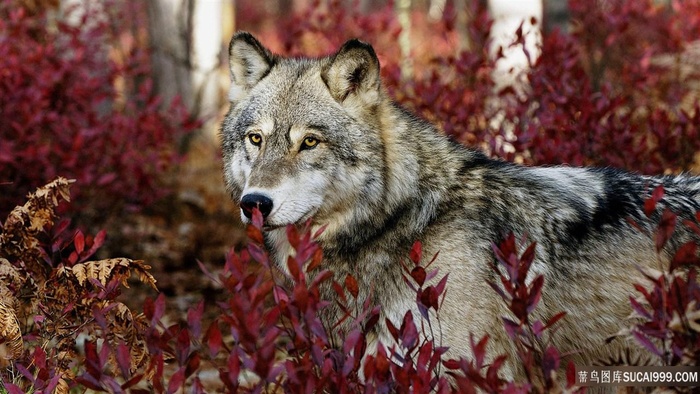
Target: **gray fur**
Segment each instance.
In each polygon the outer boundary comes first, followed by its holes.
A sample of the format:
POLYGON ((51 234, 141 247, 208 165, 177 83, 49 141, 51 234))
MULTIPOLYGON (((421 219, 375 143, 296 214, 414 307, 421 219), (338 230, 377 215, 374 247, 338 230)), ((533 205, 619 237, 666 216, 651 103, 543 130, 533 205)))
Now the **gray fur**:
MULTIPOLYGON (((630 218, 651 234, 665 206, 687 219, 700 207, 700 178, 687 176, 647 177, 612 169, 557 167, 525 167, 488 158, 480 152, 460 145, 439 134, 434 127, 394 104, 380 85, 378 61, 371 46, 355 40, 347 42, 335 55, 319 59, 283 58, 271 54, 248 33, 237 33, 231 43, 232 86, 231 107, 222 125, 225 181, 235 202, 246 193, 261 193, 273 199, 274 207, 266 222, 266 243, 283 270, 289 250, 283 226, 313 218, 314 228, 328 226, 319 241, 324 253, 324 267, 333 270, 340 279, 352 273, 365 296, 372 289, 373 302, 382 306, 382 315, 399 324, 406 310, 415 308, 415 295, 403 284, 400 261, 405 260, 414 241, 421 240, 426 257, 440 252, 434 266, 449 276, 447 297, 440 314, 443 344, 449 346, 451 356, 469 356, 469 331, 478 336, 488 333, 492 336, 490 354, 514 353, 502 327, 501 316, 508 315, 503 303, 486 283, 494 276, 492 244, 511 232, 538 242, 533 272, 545 274, 545 290, 538 311, 543 318, 564 310, 569 313, 555 339, 561 352, 578 351, 574 358, 578 365, 589 365, 595 360, 614 356, 630 345, 619 339, 606 346, 604 340, 629 324, 631 283, 642 280, 635 266, 659 268, 679 245, 691 237, 680 228, 659 262, 652 239, 630 225, 630 218), (643 201, 659 183, 666 187, 666 196, 650 220, 642 211, 643 201), (310 135, 320 141, 313 149, 303 149, 300 141, 310 135), (248 141, 250 133, 261 134, 263 141, 257 148, 248 141)), ((376 335, 384 342, 390 342, 385 328, 381 325, 376 335)), ((334 296, 329 288, 324 296, 334 296)))

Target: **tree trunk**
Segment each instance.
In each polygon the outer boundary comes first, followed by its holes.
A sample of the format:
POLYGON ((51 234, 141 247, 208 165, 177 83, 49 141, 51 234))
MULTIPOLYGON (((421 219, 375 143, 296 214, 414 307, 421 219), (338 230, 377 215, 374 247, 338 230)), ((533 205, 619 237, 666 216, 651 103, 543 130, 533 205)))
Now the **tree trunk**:
POLYGON ((192 110, 194 106, 194 101, 191 77, 190 47, 192 32, 192 23, 194 0, 149 0, 147 4, 149 38, 152 51, 152 72, 155 91, 168 103, 179 95, 188 109, 192 110))

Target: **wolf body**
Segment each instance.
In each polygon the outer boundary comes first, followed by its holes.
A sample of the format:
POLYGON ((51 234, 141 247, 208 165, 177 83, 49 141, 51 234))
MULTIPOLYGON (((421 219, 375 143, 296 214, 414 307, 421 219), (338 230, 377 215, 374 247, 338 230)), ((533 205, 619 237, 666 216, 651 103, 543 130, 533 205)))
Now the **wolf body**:
MULTIPOLYGON (((324 266, 341 278, 351 273, 357 280, 363 295, 382 307, 382 314, 398 326, 407 310, 415 310, 415 294, 403 283, 401 261, 406 260, 414 240, 421 240, 425 257, 439 253, 434 264, 442 275, 449 273, 446 298, 440 313, 442 344, 450 347, 450 356, 470 356, 469 335, 491 334, 490 354, 508 354, 514 359, 514 351, 503 328, 501 316, 508 316, 504 303, 486 282, 495 279, 492 245, 510 232, 537 242, 532 274, 544 274, 546 282, 538 312, 544 319, 561 311, 569 312, 554 339, 561 352, 576 352, 573 356, 578 365, 589 365, 597 360, 615 357, 629 345, 619 338, 606 346, 605 340, 629 324, 631 283, 643 280, 636 267, 659 268, 691 234, 680 227, 659 259, 652 239, 630 223, 630 219, 648 233, 653 232, 663 209, 669 208, 685 219, 700 208, 700 178, 685 176, 648 177, 611 169, 559 167, 527 167, 488 158, 477 150, 467 148, 438 133, 436 128, 393 103, 381 86, 379 62, 372 46, 357 40, 348 41, 336 54, 318 59, 284 58, 273 54, 248 33, 237 33, 230 42, 231 107, 221 126, 225 180, 234 200, 241 204, 242 220, 248 223, 254 206, 264 214, 266 246, 283 271, 291 249, 286 239, 285 226, 311 220, 314 228, 327 227, 318 239, 324 255, 324 266), (642 211, 645 197, 658 185, 664 185, 666 195, 650 219, 642 211)), ((385 344, 392 343, 386 327, 380 323, 375 336, 385 344)), ((333 321, 341 312, 330 307, 325 317, 333 321)), ((332 298, 334 293, 327 287, 324 296, 332 298)))

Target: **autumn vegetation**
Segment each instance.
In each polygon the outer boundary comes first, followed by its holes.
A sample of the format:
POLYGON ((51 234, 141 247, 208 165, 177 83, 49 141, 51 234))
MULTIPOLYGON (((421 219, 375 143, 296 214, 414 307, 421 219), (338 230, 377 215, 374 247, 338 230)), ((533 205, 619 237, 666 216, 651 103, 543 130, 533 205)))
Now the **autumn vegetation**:
MULTIPOLYGON (((493 244, 495 282, 490 285, 511 313, 503 318, 505 330, 516 347, 526 379, 508 382, 500 373, 507 356, 488 353, 488 337, 471 337, 472 353, 469 358, 449 359, 437 340, 441 299, 450 296, 445 273, 435 271, 417 242, 403 264, 405 282, 415 293, 420 317, 407 313, 399 327, 388 324, 395 343, 368 354, 368 334, 379 321, 379 306, 366 304, 356 316, 349 312, 362 291, 351 276, 340 278, 323 269, 323 255, 308 228, 289 227, 288 237, 297 254, 288 260, 289 281, 280 281, 263 247, 260 215, 247 230, 248 245, 228 252, 217 269, 200 262, 200 270, 220 290, 215 303, 200 297, 177 322, 165 317, 170 305, 147 261, 99 254, 110 234, 102 228, 105 215, 134 215, 150 207, 171 191, 164 180, 182 163, 181 142, 202 124, 180 102, 164 103, 150 83, 149 48, 133 32, 140 21, 126 18, 116 2, 108 18, 94 20, 89 12, 71 23, 29 6, 7 1, 0 3, 0 233, 0 393, 86 392, 341 392, 577 392, 574 367, 548 340, 567 314, 561 313, 543 322, 533 316, 548 278, 541 276, 525 281, 536 247, 519 250, 514 236, 493 244), (354 328, 339 338, 335 322, 320 321, 317 312, 334 302, 341 307, 354 328), (122 296, 138 286, 151 289, 145 301, 127 306, 122 296), (335 288, 336 300, 320 299, 319 285, 335 288), (215 309, 214 318, 205 318, 205 307, 215 309)), ((490 15, 479 1, 470 2, 469 49, 457 51, 456 12, 450 1, 441 19, 431 20, 417 7, 411 15, 416 43, 413 78, 402 78, 396 39, 401 30, 391 5, 365 12, 334 2, 315 1, 294 13, 273 17, 247 1, 238 2, 238 27, 255 32, 282 54, 327 54, 352 35, 373 43, 381 59, 385 85, 398 102, 437 124, 444 133, 495 156, 527 164, 610 165, 644 173, 697 172, 700 147, 700 82, 696 39, 700 36, 700 2, 600 1, 569 0, 571 28, 544 32, 540 57, 530 57, 529 69, 519 76, 527 88, 496 90, 492 77, 496 59, 488 51, 490 15)), ((696 365, 700 357, 700 288, 697 281, 698 245, 691 242, 680 248, 669 265, 645 274, 647 279, 630 290, 633 314, 627 335, 663 365, 696 365)), ((678 226, 687 226, 700 236, 700 219, 683 221, 667 210, 653 235, 659 254, 678 226)), ((663 189, 650 190, 645 209, 651 213, 663 196, 663 189)))

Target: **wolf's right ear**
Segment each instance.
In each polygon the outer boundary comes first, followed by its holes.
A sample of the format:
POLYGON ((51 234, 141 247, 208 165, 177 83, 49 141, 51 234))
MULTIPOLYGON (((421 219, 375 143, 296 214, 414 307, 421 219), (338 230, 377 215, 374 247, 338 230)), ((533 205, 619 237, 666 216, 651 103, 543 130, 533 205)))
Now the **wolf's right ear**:
POLYGON ((379 100, 380 82, 380 64, 375 52, 371 45, 356 39, 353 39, 345 43, 336 54, 331 57, 330 61, 324 68, 321 75, 335 100, 342 104, 351 98, 359 98, 359 105, 373 105, 379 100))
POLYGON ((247 32, 238 32, 232 38, 229 45, 229 61, 231 80, 231 87, 229 91, 229 101, 234 103, 245 97, 249 92, 269 71, 274 64, 275 60, 274 55, 257 40, 254 36, 247 32))

